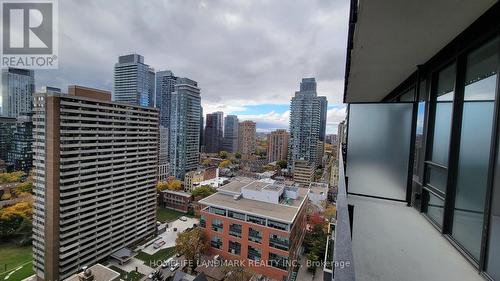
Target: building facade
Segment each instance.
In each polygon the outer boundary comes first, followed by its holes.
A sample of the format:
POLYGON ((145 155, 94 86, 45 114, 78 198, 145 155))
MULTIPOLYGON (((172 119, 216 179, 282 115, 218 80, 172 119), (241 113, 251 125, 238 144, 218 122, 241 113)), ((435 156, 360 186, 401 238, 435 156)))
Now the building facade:
POLYGON ((2 69, 1 86, 1 91, 0 95, 2 98, 2 102, 0 105, 0 115, 6 117, 12 117, 16 118, 23 115, 31 114, 33 106, 33 99, 32 97, 35 90, 34 71, 32 70, 13 68, 8 68, 6 69, 2 69))
POLYGON ((289 168, 293 170, 293 164, 295 160, 302 159, 312 164, 317 163, 317 149, 320 136, 321 118, 321 99, 317 97, 316 88, 316 83, 315 78, 303 78, 300 84, 300 91, 296 92, 291 101, 290 126, 290 136, 288 154, 288 162, 289 168))
POLYGON ((312 182, 314 178, 315 164, 311 164, 307 161, 302 159, 300 160, 295 160, 293 165, 294 165, 293 179, 295 183, 296 183, 302 186, 310 186, 308 185, 312 182))
POLYGON ((178 82, 175 86, 175 90, 172 94, 171 117, 169 135, 169 155, 170 175, 174 176, 179 179, 183 179, 186 172, 196 169, 199 163, 200 114, 201 106, 201 99, 200 90, 197 85, 197 82, 187 78, 179 78, 178 82))
POLYGON ((307 197, 308 189, 288 186, 262 181, 257 181, 245 178, 239 178, 219 188, 216 193, 197 202, 202 206, 200 222, 200 226, 204 228, 207 236, 210 240, 210 252, 222 256, 225 260, 238 261, 255 272, 277 280, 289 280, 293 271, 292 261, 298 260, 299 250, 305 234, 306 224, 307 197))
POLYGON ((146 63, 145 65, 143 56, 136 54, 130 54, 128 55, 119 56, 118 61, 114 67, 114 101, 125 103, 135 105, 154 107, 155 77, 154 69, 150 68, 146 63))
POLYGON ((188 212, 190 205, 192 201, 192 197, 190 193, 185 192, 181 191, 164 190, 161 192, 160 199, 161 200, 160 204, 165 208, 181 212, 186 213, 188 212))
POLYGON ((287 161, 288 153, 288 149, 289 135, 286 129, 279 129, 271 132, 267 137, 267 142, 268 146, 267 153, 268 161, 273 162, 283 160, 287 161))
POLYGON ((252 121, 246 120, 238 124, 238 152, 240 152, 243 158, 245 158, 255 153, 256 147, 256 123, 252 121))
POLYGON ((33 126, 31 114, 23 116, 20 116, 16 118, 12 118, 0 117, 0 160, 3 160, 7 171, 24 171, 27 175, 31 171, 33 155, 32 150, 33 136, 32 132, 33 126))
POLYGON ((229 152, 229 153, 233 153, 237 152, 238 148, 238 117, 235 115, 227 115, 224 119, 224 131, 223 146, 223 150, 229 152))
POLYGON ((223 138, 223 120, 224 122, 223 112, 220 111, 216 112, 210 113, 206 115, 205 134, 204 140, 205 142, 205 153, 217 153, 222 150, 223 138))
POLYGON ((68 96, 50 93, 36 95, 34 101, 34 140, 33 144, 34 158, 34 190, 33 239, 33 269, 38 279, 52 281, 67 278, 85 266, 91 265, 134 242, 152 236, 156 228, 156 192, 159 127, 158 109, 111 102, 111 93, 77 86, 68 96))
POLYGON ((325 142, 326 138, 326 129, 327 121, 328 103, 327 98, 324 96, 318 96, 318 98, 320 102, 320 123, 319 136, 319 140, 325 142))

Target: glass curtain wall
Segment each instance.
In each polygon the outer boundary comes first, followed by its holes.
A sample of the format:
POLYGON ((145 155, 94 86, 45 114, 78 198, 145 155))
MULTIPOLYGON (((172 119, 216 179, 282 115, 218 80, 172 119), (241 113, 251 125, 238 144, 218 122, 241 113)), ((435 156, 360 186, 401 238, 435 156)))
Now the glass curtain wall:
POLYGON ((432 131, 432 139, 430 147, 430 157, 425 163, 426 170, 425 185, 426 204, 424 210, 429 218, 431 218, 438 226, 442 227, 444 210, 444 200, 446 193, 448 166, 449 150, 453 109, 454 93, 456 70, 456 65, 452 64, 440 71, 437 76, 437 83, 434 95, 431 101, 435 107, 435 112, 433 117, 434 125, 432 131))
POLYGON ((455 204, 453 214, 452 235, 455 240, 471 254, 477 262, 480 258, 480 254, 486 195, 488 184, 488 180, 490 156, 492 152, 491 145, 495 97, 497 80, 498 48, 498 37, 472 52, 467 56, 465 82, 463 107, 456 186, 455 204))

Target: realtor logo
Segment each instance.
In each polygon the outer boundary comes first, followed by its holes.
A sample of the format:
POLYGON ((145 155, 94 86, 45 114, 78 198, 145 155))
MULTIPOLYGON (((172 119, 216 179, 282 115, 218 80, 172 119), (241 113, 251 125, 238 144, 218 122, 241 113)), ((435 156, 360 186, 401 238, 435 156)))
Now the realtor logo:
POLYGON ((57 51, 58 51, 57 1, 26 1, 1 0, 2 30, 2 57, 1 59, 2 67, 12 67, 32 69, 49 68, 57 68, 58 62, 57 51))

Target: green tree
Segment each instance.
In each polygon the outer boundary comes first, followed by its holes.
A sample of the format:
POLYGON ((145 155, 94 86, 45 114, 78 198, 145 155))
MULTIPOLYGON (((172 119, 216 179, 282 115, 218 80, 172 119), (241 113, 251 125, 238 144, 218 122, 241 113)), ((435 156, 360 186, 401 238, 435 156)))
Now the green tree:
POLYGON ((223 159, 227 159, 228 157, 228 152, 224 151, 220 151, 219 153, 219 157, 223 159))
POLYGON ((242 156, 240 152, 236 152, 235 154, 235 158, 237 159, 241 159, 242 156))
POLYGON ((217 191, 208 185, 203 185, 193 190, 192 193, 193 197, 199 197, 204 198, 215 193, 217 191))
POLYGON ((186 259, 189 263, 194 268, 198 265, 200 260, 201 254, 205 253, 210 247, 207 240, 204 230, 200 228, 196 228, 192 230, 180 233, 179 233, 176 239, 176 251, 182 255, 184 255, 186 259))
POLYGON ((287 161, 285 160, 280 160, 278 161, 277 162, 277 166, 278 166, 282 169, 288 168, 287 167, 287 161))

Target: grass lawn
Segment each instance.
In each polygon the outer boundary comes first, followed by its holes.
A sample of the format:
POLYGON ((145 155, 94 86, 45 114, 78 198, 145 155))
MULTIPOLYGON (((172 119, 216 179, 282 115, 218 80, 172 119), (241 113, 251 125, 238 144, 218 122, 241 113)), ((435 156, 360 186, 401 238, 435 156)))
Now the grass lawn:
POLYGON ((33 274, 32 265, 32 246, 25 246, 21 247, 14 244, 6 243, 0 243, 0 280, 4 280, 5 277, 9 274, 11 270, 15 269, 22 265, 22 268, 18 270, 11 274, 8 280, 21 280, 32 275, 33 274))
POLYGON ((127 272, 121 269, 114 266, 109 267, 109 268, 119 273, 120 273, 120 278, 126 281, 137 281, 141 279, 144 275, 140 273, 135 271, 127 272))
POLYGON ((154 268, 162 262, 175 254, 175 247, 172 247, 160 250, 153 255, 150 255, 141 251, 139 251, 137 255, 135 257, 145 262, 144 263, 144 264, 153 268, 154 268))
POLYGON ((175 220, 176 219, 179 217, 183 216, 187 216, 185 214, 177 211, 168 209, 161 207, 157 207, 157 220, 162 222, 175 220))

